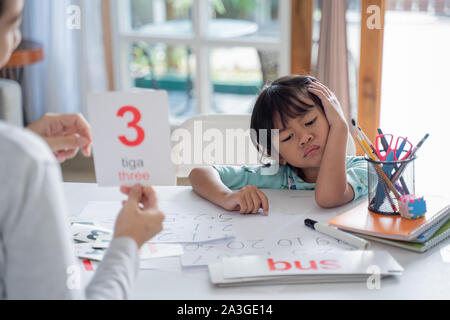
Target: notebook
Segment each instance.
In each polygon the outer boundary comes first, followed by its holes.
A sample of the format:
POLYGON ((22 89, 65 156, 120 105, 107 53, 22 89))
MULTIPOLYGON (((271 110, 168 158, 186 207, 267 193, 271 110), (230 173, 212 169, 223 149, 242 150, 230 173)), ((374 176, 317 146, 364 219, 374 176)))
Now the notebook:
POLYGON ((246 256, 223 258, 221 262, 208 265, 211 282, 216 285, 223 287, 249 285, 278 284, 332 283, 337 282, 346 282, 365 281, 375 273, 381 277, 402 274, 403 269, 389 253, 384 251, 364 251, 343 251, 330 253, 324 252, 306 252, 297 258, 290 256, 246 256))
POLYGON ((368 203, 364 202, 352 209, 328 221, 329 224, 344 230, 376 237, 380 237, 393 240, 410 241, 416 238, 450 214, 450 199, 439 196, 425 196, 427 212, 423 218, 414 220, 410 220, 397 216, 390 216, 377 214, 368 210, 368 203))
POLYGON ((364 235, 361 235, 362 237, 390 245, 402 248, 413 251, 422 253, 428 250, 443 241, 450 237, 450 220, 447 220, 445 224, 441 226, 437 232, 428 240, 423 243, 418 243, 399 241, 386 239, 364 235))

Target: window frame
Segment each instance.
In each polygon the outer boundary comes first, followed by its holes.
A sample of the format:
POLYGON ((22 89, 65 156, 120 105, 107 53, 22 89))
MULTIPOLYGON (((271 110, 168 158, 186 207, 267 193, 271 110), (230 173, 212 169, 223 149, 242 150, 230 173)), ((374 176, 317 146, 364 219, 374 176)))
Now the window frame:
POLYGON ((129 53, 130 46, 133 42, 142 41, 149 43, 163 43, 171 45, 183 45, 191 47, 195 53, 196 61, 196 75, 194 87, 194 93, 196 97, 196 114, 210 114, 211 96, 212 90, 207 90, 203 88, 211 88, 210 71, 210 63, 199 63, 199 61, 209 61, 209 52, 211 47, 252 47, 257 49, 274 51, 279 54, 279 76, 290 74, 291 62, 291 0, 279 0, 279 9, 280 37, 277 39, 265 37, 253 37, 249 39, 232 38, 228 39, 211 37, 206 33, 208 21, 210 1, 194 0, 192 18, 194 30, 193 35, 163 35, 159 36, 149 35, 144 35, 129 29, 130 24, 130 1, 118 0, 113 0, 110 8, 112 41, 114 67, 114 86, 116 90, 125 91, 133 88, 129 71, 131 61, 129 53))

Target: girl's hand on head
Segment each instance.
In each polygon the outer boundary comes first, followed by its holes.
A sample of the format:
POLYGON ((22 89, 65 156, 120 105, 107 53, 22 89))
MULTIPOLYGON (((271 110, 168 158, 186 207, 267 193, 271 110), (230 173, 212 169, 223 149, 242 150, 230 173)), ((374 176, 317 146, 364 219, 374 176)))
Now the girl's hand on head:
POLYGON ((262 208, 264 215, 268 215, 269 205, 267 196, 260 190, 254 186, 247 186, 242 189, 238 191, 234 192, 230 194, 225 198, 223 207, 227 210, 232 211, 240 211, 241 214, 245 214, 250 213, 257 214, 260 208, 262 208))
POLYGON ((317 96, 321 100, 327 120, 328 120, 330 127, 343 124, 347 125, 343 112, 342 108, 337 98, 333 92, 323 84, 316 80, 316 81, 310 83, 308 89, 309 92, 317 96))

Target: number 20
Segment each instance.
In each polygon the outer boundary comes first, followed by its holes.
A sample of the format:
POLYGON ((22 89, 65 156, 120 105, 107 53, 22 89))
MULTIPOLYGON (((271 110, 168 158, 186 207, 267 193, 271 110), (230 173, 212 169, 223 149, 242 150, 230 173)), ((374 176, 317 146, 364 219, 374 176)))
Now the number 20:
POLYGON ((133 119, 132 121, 128 123, 128 128, 132 128, 136 130, 137 135, 136 139, 132 141, 128 140, 125 136, 119 136, 119 140, 126 146, 131 147, 135 147, 139 145, 144 141, 145 137, 145 133, 142 127, 138 126, 138 124, 141 119, 141 115, 140 111, 136 108, 132 106, 125 106, 120 109, 119 110, 117 114, 118 117, 123 117, 125 113, 129 112, 133 114, 133 119))

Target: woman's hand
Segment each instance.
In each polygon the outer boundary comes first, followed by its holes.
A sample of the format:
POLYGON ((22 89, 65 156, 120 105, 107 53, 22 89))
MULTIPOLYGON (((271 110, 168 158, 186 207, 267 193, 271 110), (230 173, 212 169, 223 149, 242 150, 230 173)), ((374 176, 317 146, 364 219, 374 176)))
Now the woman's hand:
POLYGON ((268 215, 268 211, 269 207, 268 200, 267 196, 260 190, 254 186, 247 186, 242 189, 238 191, 231 193, 224 198, 222 206, 227 210, 232 211, 240 211, 241 214, 250 213, 257 214, 260 208, 262 208, 264 215, 268 215))
POLYGON ((140 185, 136 185, 132 187, 128 187, 122 186, 120 190, 129 197, 127 201, 123 201, 123 207, 116 220, 114 232, 114 238, 124 237, 128 237, 134 240, 137 244, 139 248, 157 234, 162 231, 163 227, 162 223, 165 218, 164 214, 158 209, 157 202, 157 198, 155 192, 152 187, 144 187, 140 185))
POLYGON ((344 116, 342 108, 337 98, 333 92, 323 84, 316 80, 316 81, 310 83, 309 86, 308 91, 317 96, 321 100, 327 120, 328 120, 330 127, 333 127, 339 125, 343 125, 348 126, 344 116))
POLYGON ((75 157, 81 147, 83 153, 87 158, 91 153, 92 139, 91 130, 89 124, 81 114, 54 114, 48 113, 31 125, 28 128, 43 138, 50 147, 58 161, 61 163, 68 159, 71 159, 75 157))

